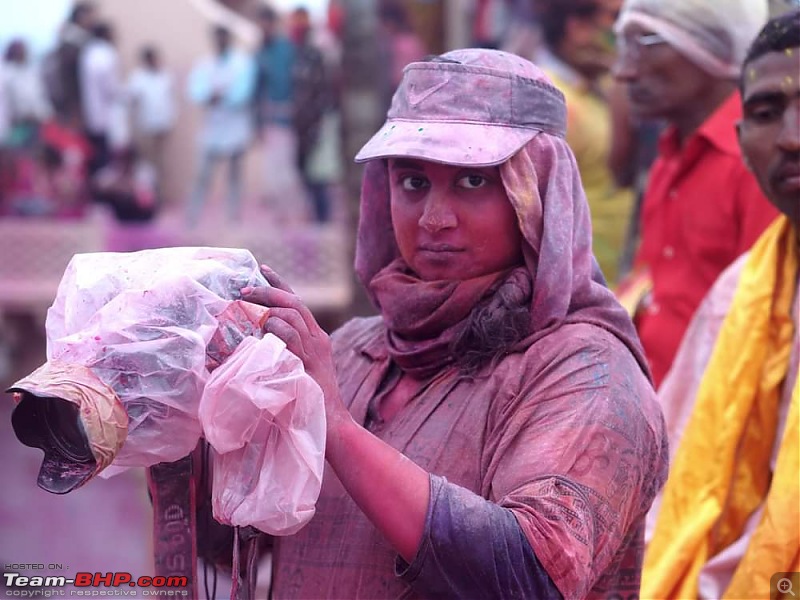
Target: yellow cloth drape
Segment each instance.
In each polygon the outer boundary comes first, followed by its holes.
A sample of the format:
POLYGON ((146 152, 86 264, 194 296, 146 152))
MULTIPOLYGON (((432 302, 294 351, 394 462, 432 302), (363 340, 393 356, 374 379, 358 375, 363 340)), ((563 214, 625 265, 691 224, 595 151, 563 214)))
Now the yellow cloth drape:
POLYGON ((701 383, 695 405, 673 463, 653 538, 646 553, 642 582, 641 598, 697 598, 699 573, 706 562, 741 536, 748 517, 764 503, 764 511, 725 596, 729 598, 770 598, 770 579, 775 572, 790 571, 798 564, 800 492, 798 382, 794 382, 789 411, 774 473, 770 472, 770 461, 776 436, 778 410, 795 334, 791 308, 797 286, 798 265, 795 231, 787 217, 781 217, 757 240, 744 266, 730 309, 723 323, 701 383))

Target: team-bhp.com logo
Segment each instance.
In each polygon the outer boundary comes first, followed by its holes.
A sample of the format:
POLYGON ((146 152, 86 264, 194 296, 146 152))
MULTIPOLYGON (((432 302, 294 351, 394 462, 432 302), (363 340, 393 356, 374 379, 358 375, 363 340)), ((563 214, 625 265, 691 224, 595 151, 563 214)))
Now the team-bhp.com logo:
POLYGON ((128 572, 99 573, 79 572, 72 577, 58 576, 30 576, 6 571, 3 575, 6 590, 4 595, 25 598, 63 596, 67 595, 74 596, 188 596, 188 578, 184 576, 142 576, 135 578, 128 572), (79 589, 58 590, 69 585, 79 589), (136 590, 124 589, 126 588, 142 588, 136 590))

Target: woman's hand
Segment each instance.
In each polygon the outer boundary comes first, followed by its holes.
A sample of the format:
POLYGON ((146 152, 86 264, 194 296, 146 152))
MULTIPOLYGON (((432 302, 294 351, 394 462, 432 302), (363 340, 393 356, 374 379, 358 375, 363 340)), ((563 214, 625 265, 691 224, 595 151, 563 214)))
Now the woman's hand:
POLYGON ((318 383, 324 393, 328 436, 329 443, 338 423, 351 419, 349 413, 341 401, 332 354, 330 338, 317 322, 309 309, 284 281, 269 267, 262 265, 261 270, 271 287, 242 288, 241 292, 243 300, 269 307, 268 317, 263 328, 265 333, 272 333, 283 341, 291 352, 301 359, 308 374, 318 383))
POLYGON ((262 272, 272 287, 244 288, 241 292, 244 300, 267 306, 269 311, 264 330, 281 338, 290 350, 303 361, 307 372, 317 381, 324 393, 327 424, 326 447, 326 459, 352 498, 406 561, 410 563, 417 553, 422 536, 430 498, 429 476, 426 472, 395 449, 356 424, 341 401, 332 355, 330 338, 319 326, 310 311, 274 271, 262 265, 262 272))

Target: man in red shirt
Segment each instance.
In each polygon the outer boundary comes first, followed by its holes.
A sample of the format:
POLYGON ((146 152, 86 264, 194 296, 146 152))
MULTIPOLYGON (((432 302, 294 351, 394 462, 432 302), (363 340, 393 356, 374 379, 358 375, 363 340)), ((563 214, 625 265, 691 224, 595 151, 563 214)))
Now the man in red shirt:
POLYGON ((634 261, 634 273, 648 273, 652 283, 651 294, 638 306, 635 321, 657 387, 668 371, 689 322, 706 293, 723 269, 750 247, 777 214, 742 161, 734 124, 742 117, 737 78, 748 46, 767 19, 766 0, 717 0, 708 3, 695 0, 630 0, 625 6, 616 26, 619 37, 619 56, 614 75, 627 85, 632 110, 637 118, 661 118, 667 122, 644 197, 641 228, 641 243, 634 261))

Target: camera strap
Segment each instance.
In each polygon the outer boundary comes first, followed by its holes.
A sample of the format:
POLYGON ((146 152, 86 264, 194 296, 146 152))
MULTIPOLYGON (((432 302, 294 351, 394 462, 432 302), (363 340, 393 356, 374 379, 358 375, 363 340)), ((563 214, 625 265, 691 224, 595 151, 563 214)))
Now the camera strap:
MULTIPOLYGON (((196 479, 192 467, 192 454, 175 462, 158 464, 148 468, 148 485, 153 504, 155 576, 174 577, 185 577, 188 584, 184 589, 189 593, 188 598, 198 600, 197 575, 196 503, 196 479)), ((181 588, 169 588, 176 591, 181 588)))

